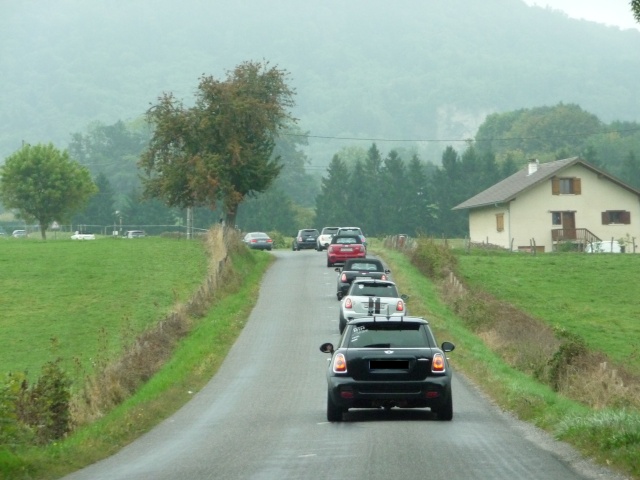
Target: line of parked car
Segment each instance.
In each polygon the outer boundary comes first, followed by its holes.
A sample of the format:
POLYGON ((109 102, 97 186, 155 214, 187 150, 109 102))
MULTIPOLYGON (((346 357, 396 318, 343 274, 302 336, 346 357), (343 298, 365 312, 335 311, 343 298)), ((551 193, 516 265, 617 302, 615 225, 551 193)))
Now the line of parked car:
POLYGON ((350 409, 428 408, 441 420, 448 421, 453 419, 452 373, 447 354, 456 348, 452 342, 437 343, 428 321, 424 318, 408 316, 406 305, 408 297, 399 293, 396 284, 390 278, 390 270, 377 258, 368 257, 366 239, 358 227, 340 228, 326 226, 316 239, 317 250, 327 249, 327 267, 342 264, 334 269, 337 273, 336 296, 340 303, 338 324, 341 336, 336 346, 329 342, 320 345, 320 352, 330 354, 326 375, 328 388, 327 395, 326 417, 329 422, 341 422, 350 409))
MULTIPOLYGON (((340 302, 338 326, 341 335, 336 345, 330 342, 321 344, 320 351, 330 355, 326 372, 327 390, 326 418, 330 422, 341 422, 350 409, 428 408, 440 420, 448 421, 453 418, 452 373, 447 354, 456 348, 452 342, 437 343, 427 318, 408 316, 406 305, 408 297, 399 293, 396 284, 389 278, 391 272, 379 259, 367 256, 367 241, 359 227, 324 227, 321 232, 316 229, 300 229, 291 243, 292 250, 313 249, 326 252, 327 267, 333 267, 337 273, 336 296, 340 302)), ((249 232, 242 238, 245 244, 251 249, 273 250, 273 241, 265 232, 249 232)))

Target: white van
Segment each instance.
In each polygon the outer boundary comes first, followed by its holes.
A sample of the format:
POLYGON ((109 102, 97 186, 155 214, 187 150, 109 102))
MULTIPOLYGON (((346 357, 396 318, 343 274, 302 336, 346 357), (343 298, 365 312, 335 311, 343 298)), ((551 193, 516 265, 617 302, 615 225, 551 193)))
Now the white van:
POLYGON ((586 253, 624 253, 624 247, 620 245, 618 241, 615 240, 611 241, 603 241, 591 242, 586 245, 585 250, 586 253))

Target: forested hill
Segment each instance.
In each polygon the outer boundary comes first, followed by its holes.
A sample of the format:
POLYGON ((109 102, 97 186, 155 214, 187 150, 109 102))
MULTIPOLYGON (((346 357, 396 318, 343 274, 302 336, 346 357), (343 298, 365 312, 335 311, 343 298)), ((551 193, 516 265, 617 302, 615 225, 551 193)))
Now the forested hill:
MULTIPOLYGON (((90 1, 82 0, 11 0, 3 3, 0 25, 0 161, 20 147, 22 142, 53 142, 66 148, 72 133, 85 130, 91 121, 110 123, 138 118, 161 93, 169 91, 189 103, 202 73, 219 77, 245 60, 265 60, 291 72, 290 83, 297 91, 295 113, 303 130, 321 137, 354 137, 370 139, 411 139, 432 140, 419 144, 434 162, 446 145, 435 140, 454 140, 472 137, 488 113, 573 102, 605 121, 640 121, 640 96, 637 91, 640 74, 640 31, 607 27, 591 22, 571 19, 561 12, 528 6, 520 0, 399 0, 323 0, 315 3, 296 0, 137 0, 90 1)), ((311 137, 309 155, 315 165, 325 165, 347 141, 311 137)), ((397 143, 390 142, 382 148, 396 148, 397 143)))

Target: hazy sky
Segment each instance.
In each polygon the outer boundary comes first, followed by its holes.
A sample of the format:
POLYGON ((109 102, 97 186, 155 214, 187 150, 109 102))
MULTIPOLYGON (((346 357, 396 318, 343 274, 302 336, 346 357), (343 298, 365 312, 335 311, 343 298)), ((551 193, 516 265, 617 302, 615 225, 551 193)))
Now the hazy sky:
POLYGON ((617 26, 624 29, 633 28, 640 30, 640 25, 634 19, 629 4, 631 0, 523 0, 529 5, 537 5, 543 7, 549 6, 551 8, 564 11, 568 15, 574 18, 587 20, 617 26))

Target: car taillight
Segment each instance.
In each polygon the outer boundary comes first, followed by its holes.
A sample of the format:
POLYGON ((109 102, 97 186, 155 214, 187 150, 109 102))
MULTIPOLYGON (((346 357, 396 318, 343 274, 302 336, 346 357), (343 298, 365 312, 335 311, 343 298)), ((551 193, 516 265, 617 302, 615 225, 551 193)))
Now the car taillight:
POLYGON ((341 276, 341 282, 343 282, 343 283, 347 281, 347 277, 346 274, 343 273, 341 276))
POLYGON ((302 237, 297 237, 297 241, 300 242, 304 241, 303 240, 302 237))
POLYGON ((382 280, 387 280, 387 278, 385 274, 382 274, 381 279, 382 280))
POLYGON ((341 353, 337 353, 334 359, 333 366, 333 372, 336 373, 346 373, 347 371, 347 365, 345 356, 341 353))
POLYGON ((274 241, 272 239, 268 239, 267 242, 267 243, 271 243, 274 241))
POLYGON ((256 239, 252 239, 251 242, 252 243, 257 243, 257 240, 256 239))
POLYGON ((352 299, 348 297, 345 300, 345 308, 349 309, 353 308, 352 299))
POLYGON ((396 311, 400 312, 404 311, 404 305, 403 301, 399 300, 397 303, 396 307, 396 311))
POLYGON ((435 353, 432 362, 432 372, 437 373, 441 373, 445 371, 445 360, 443 354, 439 353, 435 353))

